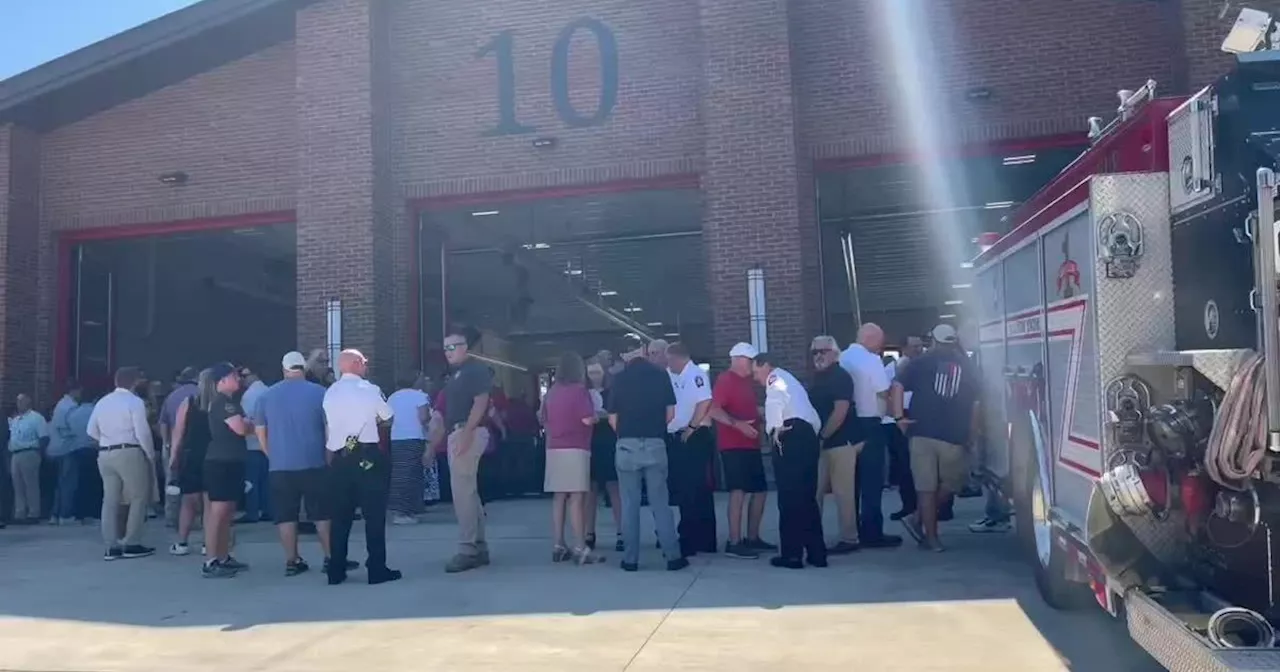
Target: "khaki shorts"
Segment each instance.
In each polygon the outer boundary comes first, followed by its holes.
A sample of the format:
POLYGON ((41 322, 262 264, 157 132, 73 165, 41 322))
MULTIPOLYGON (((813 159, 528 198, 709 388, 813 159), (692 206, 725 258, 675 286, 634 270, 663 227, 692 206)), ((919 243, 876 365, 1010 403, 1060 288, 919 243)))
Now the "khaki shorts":
POLYGON ((959 492, 968 481, 968 462, 965 447, 926 437, 912 437, 909 444, 910 458, 910 465, 917 490, 921 492, 935 492, 941 488, 953 493, 959 492))

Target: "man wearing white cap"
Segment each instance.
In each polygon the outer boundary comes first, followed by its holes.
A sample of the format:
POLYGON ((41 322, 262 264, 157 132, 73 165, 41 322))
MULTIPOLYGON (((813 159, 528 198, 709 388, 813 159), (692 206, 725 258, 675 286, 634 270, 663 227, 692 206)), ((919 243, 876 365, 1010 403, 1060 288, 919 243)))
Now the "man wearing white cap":
POLYGON ((893 384, 890 397, 890 412, 908 435, 912 470, 918 494, 917 512, 903 520, 905 527, 924 550, 943 551, 938 538, 938 503, 963 488, 968 478, 966 447, 977 434, 978 420, 978 388, 976 372, 967 355, 959 346, 955 328, 942 323, 931 332, 935 346, 910 364, 893 384), (903 398, 905 393, 912 393, 912 415, 910 419, 903 417, 903 398))
POLYGON ((756 394, 752 381, 752 360, 760 353, 750 343, 738 343, 729 351, 730 369, 717 377, 712 393, 711 418, 717 422, 717 444, 724 472, 724 486, 730 493, 728 508, 728 537, 724 553, 730 557, 749 559, 757 558, 760 551, 773 550, 777 547, 760 539, 760 526, 767 498, 767 486, 759 437, 760 417, 756 394), (743 537, 742 514, 744 499, 747 503, 747 535, 743 537))

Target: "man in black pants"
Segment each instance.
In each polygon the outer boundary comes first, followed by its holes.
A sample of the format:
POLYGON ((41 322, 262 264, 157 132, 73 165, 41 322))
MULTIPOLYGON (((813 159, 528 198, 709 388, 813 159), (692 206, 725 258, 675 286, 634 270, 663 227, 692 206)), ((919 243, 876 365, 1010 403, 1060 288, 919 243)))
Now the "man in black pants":
POLYGON ((819 443, 816 430, 821 421, 804 388, 792 374, 776 366, 768 354, 762 353, 754 359, 754 377, 766 389, 765 426, 774 447, 774 462, 778 493, 780 555, 771 559, 771 564, 776 567, 802 569, 807 556, 808 565, 825 568, 828 563, 820 515, 816 499, 819 452, 819 443))
POLYGON ((323 407, 327 428, 326 453, 332 476, 332 554, 328 569, 328 584, 337 585, 346 581, 349 538, 357 506, 363 514, 368 557, 366 563, 368 584, 379 584, 400 579, 402 573, 388 568, 386 562, 386 514, 390 482, 390 461, 379 445, 379 425, 389 424, 393 414, 380 389, 364 379, 367 368, 367 359, 358 350, 343 350, 338 363, 341 376, 325 393, 323 407))
POLYGON ((676 399, 675 413, 667 428, 666 445, 671 472, 672 500, 681 509, 678 530, 682 554, 687 557, 702 553, 714 553, 718 551, 714 494, 711 481, 711 468, 714 457, 710 412, 712 398, 711 387, 705 372, 691 361, 688 349, 681 343, 673 343, 666 348, 666 361, 676 399))

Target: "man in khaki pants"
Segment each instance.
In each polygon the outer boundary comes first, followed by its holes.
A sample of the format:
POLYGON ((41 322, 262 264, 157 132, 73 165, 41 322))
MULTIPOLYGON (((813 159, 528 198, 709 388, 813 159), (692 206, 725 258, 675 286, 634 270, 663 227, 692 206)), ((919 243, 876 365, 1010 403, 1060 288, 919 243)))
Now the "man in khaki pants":
POLYGON ((42 415, 32 409, 31 398, 25 394, 19 394, 16 399, 17 413, 9 419, 9 431, 10 473, 14 490, 14 520, 19 523, 34 524, 39 520, 41 512, 40 468, 42 460, 41 453, 49 445, 49 435, 47 423, 42 415))
POLYGON ((857 436, 859 426, 853 406, 854 383, 850 374, 838 365, 840 350, 834 338, 829 336, 818 336, 812 341, 811 352, 816 372, 808 394, 822 421, 822 427, 818 431, 821 448, 819 463, 817 501, 821 513, 827 491, 833 493, 836 499, 840 534, 838 542, 827 550, 833 555, 847 554, 860 549, 857 514, 856 468, 858 457, 864 438, 857 436))
POLYGON ((117 371, 115 378, 116 389, 98 402, 90 416, 87 433, 98 445, 98 464, 104 491, 101 520, 103 539, 107 549, 103 559, 108 561, 144 557, 154 553, 154 549, 141 544, 148 508, 157 493, 154 466, 155 462, 154 447, 145 404, 133 391, 141 375, 136 368, 126 367, 117 371), (119 511, 122 506, 129 508, 123 538, 119 529, 119 511))
POLYGON ((459 527, 459 550, 446 566, 446 572, 453 573, 463 572, 489 564, 489 554, 484 532, 484 509, 478 490, 478 473, 480 461, 489 442, 489 431, 481 425, 487 413, 494 375, 487 365, 471 356, 470 351, 480 340, 479 332, 472 328, 453 330, 442 342, 446 358, 455 372, 444 389, 444 429, 448 434, 447 443, 452 500, 459 527))

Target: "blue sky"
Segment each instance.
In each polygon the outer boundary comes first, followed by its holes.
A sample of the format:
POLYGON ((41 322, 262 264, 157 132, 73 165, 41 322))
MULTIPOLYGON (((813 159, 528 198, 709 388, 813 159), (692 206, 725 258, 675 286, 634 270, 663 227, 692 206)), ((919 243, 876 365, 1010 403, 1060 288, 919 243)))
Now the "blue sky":
POLYGON ((4 79, 155 18, 195 3, 198 0, 0 0, 0 80, 4 79))

